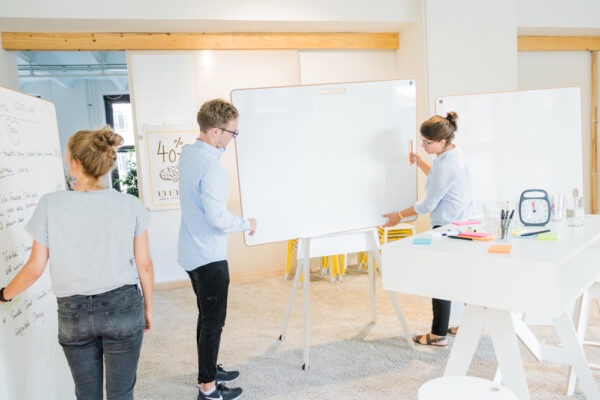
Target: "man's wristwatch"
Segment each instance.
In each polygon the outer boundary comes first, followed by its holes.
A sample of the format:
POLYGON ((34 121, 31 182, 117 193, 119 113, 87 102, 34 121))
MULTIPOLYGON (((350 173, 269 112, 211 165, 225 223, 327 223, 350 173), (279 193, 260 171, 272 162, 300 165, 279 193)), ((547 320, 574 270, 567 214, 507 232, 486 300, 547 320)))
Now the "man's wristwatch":
POLYGON ((9 302, 13 300, 11 299, 7 299, 4 297, 4 293, 5 287, 4 287, 0 289, 0 302, 9 302))

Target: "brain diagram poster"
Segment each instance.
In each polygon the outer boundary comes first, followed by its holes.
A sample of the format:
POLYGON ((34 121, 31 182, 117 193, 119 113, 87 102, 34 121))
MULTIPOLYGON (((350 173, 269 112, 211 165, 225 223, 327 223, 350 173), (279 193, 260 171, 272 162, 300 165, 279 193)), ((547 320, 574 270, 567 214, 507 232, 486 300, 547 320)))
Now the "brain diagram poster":
POLYGON ((144 133, 148 169, 145 173, 147 184, 143 184, 144 188, 144 202, 149 209, 170 209, 179 207, 179 198, 178 183, 179 179, 178 163, 181 150, 184 145, 194 143, 199 133, 193 129, 146 129, 144 133))

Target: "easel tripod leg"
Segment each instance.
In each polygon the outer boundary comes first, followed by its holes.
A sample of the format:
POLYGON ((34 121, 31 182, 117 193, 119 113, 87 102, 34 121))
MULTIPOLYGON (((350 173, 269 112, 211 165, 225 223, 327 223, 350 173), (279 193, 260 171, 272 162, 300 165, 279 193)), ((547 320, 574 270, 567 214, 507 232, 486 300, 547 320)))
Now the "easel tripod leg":
POLYGON ((287 328, 289 322, 289 318, 292 310, 296 295, 298 287, 301 274, 303 270, 303 264, 298 263, 296 270, 292 288, 289 297, 285 315, 283 324, 281 329, 281 333, 278 340, 282 341, 284 339, 287 328))
POLYGON ((310 299, 310 264, 309 259, 304 259, 303 266, 304 278, 303 293, 304 315, 304 353, 303 360, 304 362, 302 368, 303 370, 307 370, 309 367, 309 352, 310 348, 309 333, 309 329, 310 299))

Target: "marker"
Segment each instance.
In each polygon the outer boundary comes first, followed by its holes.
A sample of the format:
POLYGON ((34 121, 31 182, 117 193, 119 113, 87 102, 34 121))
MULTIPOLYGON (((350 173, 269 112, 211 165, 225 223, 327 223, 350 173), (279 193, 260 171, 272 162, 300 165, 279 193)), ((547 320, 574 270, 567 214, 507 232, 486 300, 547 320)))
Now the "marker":
POLYGON ((525 233, 520 235, 520 237, 524 237, 531 236, 543 233, 546 233, 552 231, 549 229, 545 230, 533 232, 531 232, 525 233))
POLYGON ((467 240, 472 241, 473 239, 468 237, 464 237, 451 235, 447 235, 448 238, 454 239, 467 240))

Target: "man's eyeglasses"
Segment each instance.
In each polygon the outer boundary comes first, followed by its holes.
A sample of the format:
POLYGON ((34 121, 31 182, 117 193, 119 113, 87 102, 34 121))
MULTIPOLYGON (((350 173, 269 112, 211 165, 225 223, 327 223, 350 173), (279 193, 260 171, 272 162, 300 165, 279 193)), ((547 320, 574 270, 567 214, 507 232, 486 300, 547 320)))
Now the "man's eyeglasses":
POLYGON ((232 134, 232 138, 236 139, 235 138, 239 135, 239 130, 232 131, 224 128, 218 128, 224 131, 228 132, 232 134))

